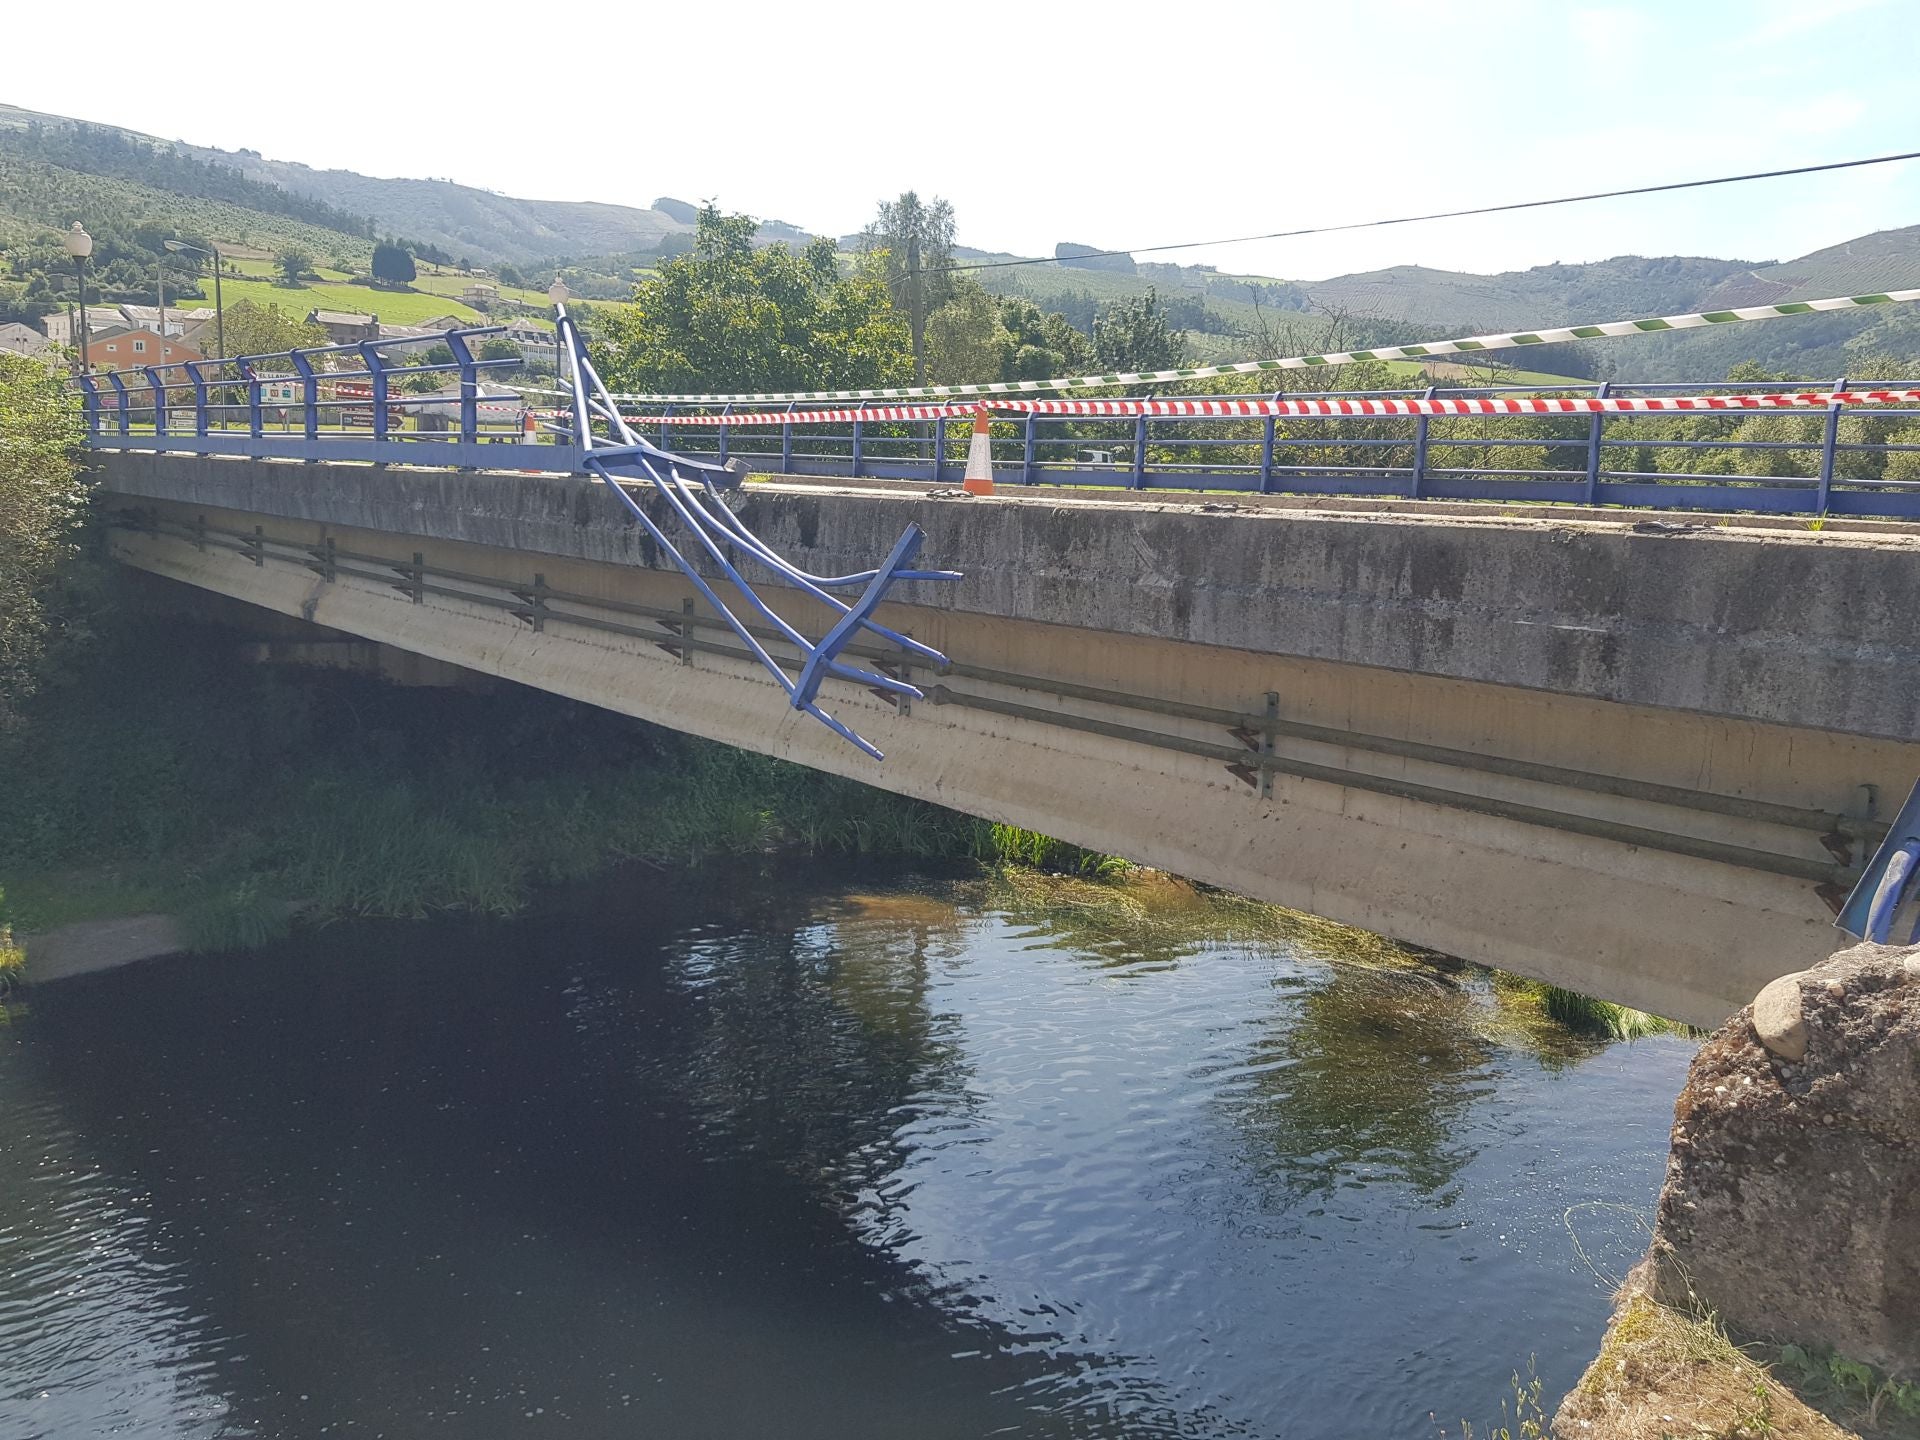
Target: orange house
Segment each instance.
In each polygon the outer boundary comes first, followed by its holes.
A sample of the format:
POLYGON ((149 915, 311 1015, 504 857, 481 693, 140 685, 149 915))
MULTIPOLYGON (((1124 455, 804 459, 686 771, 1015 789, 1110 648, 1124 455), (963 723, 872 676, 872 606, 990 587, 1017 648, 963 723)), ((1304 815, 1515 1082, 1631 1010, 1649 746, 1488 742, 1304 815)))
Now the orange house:
MULTIPOLYGON (((176 337, 163 338, 153 330, 136 328, 91 341, 87 349, 87 359, 94 371, 136 371, 135 378, 129 381, 129 408, 151 395, 145 375, 136 373, 148 366, 160 367, 160 380, 169 388, 168 405, 191 403, 190 376, 180 367, 182 362, 203 360, 205 355, 176 337)), ((100 401, 110 407, 117 404, 117 396, 108 386, 100 386, 100 401)))
MULTIPOLYGON (((198 361, 205 358, 201 352, 176 337, 163 338, 152 330, 136 328, 91 341, 87 351, 87 361, 95 370, 125 370, 162 365, 174 366, 186 361, 198 361)), ((183 372, 177 375, 165 375, 162 379, 186 381, 183 372)))

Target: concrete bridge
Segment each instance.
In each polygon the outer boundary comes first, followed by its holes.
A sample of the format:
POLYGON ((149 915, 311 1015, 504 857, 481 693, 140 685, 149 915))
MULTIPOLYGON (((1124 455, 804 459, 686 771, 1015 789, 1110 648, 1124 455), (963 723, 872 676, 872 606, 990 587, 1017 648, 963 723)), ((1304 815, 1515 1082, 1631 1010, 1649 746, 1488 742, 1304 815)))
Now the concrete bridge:
MULTIPOLYGON (((913 702, 831 678, 821 696, 888 753, 878 764, 793 708, 605 482, 585 477, 103 450, 96 456, 114 555, 139 569, 404 652, 494 675, 1062 838, 1476 961, 1701 1024, 1715 1024, 1767 982, 1833 950, 1832 911, 1920 766, 1919 527, 1881 522, 1799 522, 1357 500, 1023 492, 978 499, 922 483, 780 479, 749 485, 733 499, 740 516, 778 550, 818 574, 858 569, 915 521, 927 531, 924 562, 964 572, 959 583, 898 585, 880 617, 950 657, 943 673, 910 672, 927 697, 913 702)), ((781 591, 781 610, 818 634, 834 617, 798 591, 781 591)), ((846 653, 898 676, 897 651, 855 645, 846 653)), ((642 502, 664 527, 673 523, 656 494, 642 502)))

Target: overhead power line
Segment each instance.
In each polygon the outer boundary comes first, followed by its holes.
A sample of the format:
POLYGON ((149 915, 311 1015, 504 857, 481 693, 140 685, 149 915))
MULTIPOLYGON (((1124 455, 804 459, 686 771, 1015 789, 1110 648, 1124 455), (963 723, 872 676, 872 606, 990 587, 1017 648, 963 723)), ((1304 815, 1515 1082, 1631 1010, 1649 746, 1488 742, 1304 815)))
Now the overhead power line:
MULTIPOLYGON (((1707 178, 1391 218, 1292 229, 1261 234, 1123 249, 1101 250, 1063 258, 1073 260, 1137 255, 1338 233, 1448 219, 1472 217, 1603 200, 1701 188, 1857 168, 1920 159, 1920 151, 1916 151, 1767 171, 1707 178)), ((944 273, 1062 263, 1062 257, 1036 257, 949 265, 927 273, 944 273)))

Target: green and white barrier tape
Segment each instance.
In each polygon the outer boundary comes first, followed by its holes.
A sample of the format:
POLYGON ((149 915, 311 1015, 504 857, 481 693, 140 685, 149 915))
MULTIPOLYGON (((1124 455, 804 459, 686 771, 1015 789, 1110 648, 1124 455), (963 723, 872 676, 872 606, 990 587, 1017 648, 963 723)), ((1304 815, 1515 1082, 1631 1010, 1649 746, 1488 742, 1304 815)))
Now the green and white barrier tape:
POLYGON ((1007 394, 1152 383, 1285 370, 1315 369, 1367 360, 1420 359, 1500 349, 1697 328, 1815 313, 1920 301, 1920 288, 1862 295, 1835 297, 1670 316, 1635 319, 1450 339, 1411 345, 1166 370, 976 384, 774 393, 615 395, 615 400, 654 403, 767 403, 824 400, 857 400, 1007 394))

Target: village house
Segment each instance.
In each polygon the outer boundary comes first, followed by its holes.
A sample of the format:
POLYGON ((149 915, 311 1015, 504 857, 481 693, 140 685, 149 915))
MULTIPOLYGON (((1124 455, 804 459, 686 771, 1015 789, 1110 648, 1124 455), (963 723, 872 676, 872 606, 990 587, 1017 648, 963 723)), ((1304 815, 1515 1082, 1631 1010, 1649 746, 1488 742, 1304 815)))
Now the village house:
MULTIPOLYGON (((190 331, 196 330, 215 317, 216 311, 211 307, 178 308, 169 306, 165 313, 165 335, 169 338, 187 338, 190 331)), ((160 307, 122 303, 118 308, 129 327, 149 329, 158 332, 161 327, 160 307)))
POLYGON ((557 354, 554 331, 540 326, 529 319, 521 318, 508 322, 504 337, 517 346, 527 361, 550 365, 555 363, 557 354))
MULTIPOLYGON (((94 337, 88 347, 86 358, 92 368, 98 370, 136 370, 146 366, 173 365, 206 358, 200 351, 176 339, 163 339, 154 331, 146 329, 130 329, 104 337, 94 337)), ((186 380, 185 374, 164 378, 186 380)))
POLYGON ((0 352, 22 355, 32 358, 53 358, 58 349, 48 337, 33 327, 17 322, 0 323, 0 352))
POLYGON ((331 344, 353 344, 382 338, 378 315, 315 309, 306 316, 307 322, 321 326, 326 332, 331 344))
MULTIPOLYGON (((96 339, 132 328, 118 306, 89 305, 86 309, 86 329, 90 336, 96 339)), ((42 326, 48 338, 57 344, 66 345, 74 343, 72 330, 79 322, 77 314, 70 315, 68 311, 62 310, 43 317, 42 326)))

